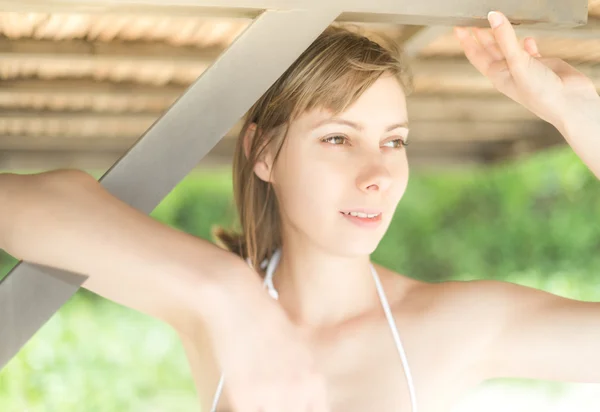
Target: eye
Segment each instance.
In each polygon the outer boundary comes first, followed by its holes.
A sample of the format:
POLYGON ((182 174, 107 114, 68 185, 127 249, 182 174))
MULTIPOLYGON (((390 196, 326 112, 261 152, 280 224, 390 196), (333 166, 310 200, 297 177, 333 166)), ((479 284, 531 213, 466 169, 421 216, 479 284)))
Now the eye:
POLYGON ((329 143, 335 145, 340 145, 345 143, 348 139, 344 136, 338 135, 334 135, 336 136, 332 136, 322 139, 323 142, 329 143))
POLYGON ((391 140, 383 144, 386 146, 391 148, 398 149, 402 148, 408 145, 408 142, 405 140, 401 138, 397 139, 391 140))

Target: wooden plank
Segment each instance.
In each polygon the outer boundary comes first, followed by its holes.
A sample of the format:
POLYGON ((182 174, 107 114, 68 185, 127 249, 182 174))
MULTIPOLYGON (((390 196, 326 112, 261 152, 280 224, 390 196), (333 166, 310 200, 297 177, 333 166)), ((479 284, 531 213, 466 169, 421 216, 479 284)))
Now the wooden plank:
POLYGON ((527 37, 525 36, 538 37, 542 36, 549 37, 553 37, 559 39, 567 38, 567 39, 590 40, 594 40, 600 38, 600 18, 596 17, 590 17, 585 25, 567 29, 548 28, 540 27, 536 28, 526 27, 517 27, 516 30, 518 36, 527 37))
MULTIPOLYGON (((0 153, 0 170, 5 171, 33 172, 50 170, 64 168, 74 168, 82 170, 106 172, 117 160, 123 156, 124 151, 79 151, 75 150, 57 151, 29 151, 9 150, 0 153)), ((220 157, 217 155, 208 155, 199 162, 194 168, 194 170, 202 170, 207 168, 220 167, 230 167, 231 161, 231 157, 220 157)))
POLYGON ((402 39, 403 48, 405 55, 409 58, 416 58, 420 52, 432 42, 443 35, 448 34, 452 29, 446 26, 419 26, 421 30, 415 30, 412 36, 407 39, 402 39))
POLYGON ((117 42, 111 42, 76 40, 53 40, 24 38, 20 39, 9 39, 5 37, 0 37, 0 57, 7 59, 14 58, 43 61, 91 62, 95 61, 112 62, 134 61, 139 63, 187 65, 209 65, 225 50, 221 47, 200 48, 188 46, 175 46, 159 42, 143 42, 139 41, 117 42))
POLYGON ((287 10, 318 9, 336 7, 345 11, 338 20, 356 22, 390 22, 402 24, 429 25, 487 25, 486 14, 491 9, 501 9, 514 23, 552 27, 570 27, 586 24, 588 0, 546 0, 542 2, 535 0, 487 0, 483 1, 469 0, 426 0, 405 2, 396 0, 329 0, 325 3, 321 0, 179 0, 175 3, 170 0, 23 0, 17 1, 1 0, 0 10, 19 12, 76 13, 147 13, 169 15, 195 15, 242 18, 254 18, 265 10, 287 10))
MULTIPOLYGON (((429 58, 414 61, 411 63, 413 72, 415 73, 415 93, 462 94, 486 94, 490 93, 495 94, 499 93, 492 85, 487 78, 482 75, 467 61, 461 58, 429 58)), ((592 79, 592 80, 600 92, 600 65, 587 64, 575 64, 576 68, 592 79)))
MULTIPOLYGON (((101 127, 93 128, 61 114, 58 121, 64 124, 65 133, 58 135, 49 135, 47 131, 42 136, 35 134, 37 130, 28 128, 31 122, 22 122, 24 133, 16 134, 2 129, 2 119, 0 119, 0 150, 18 148, 24 150, 28 148, 37 150, 42 149, 77 147, 85 147, 87 140, 94 148, 111 147, 119 147, 128 148, 144 132, 143 121, 136 121, 136 115, 121 117, 123 128, 129 128, 120 131, 118 125, 112 124, 110 128, 111 135, 101 135, 106 130, 101 127), (91 132, 77 132, 81 128, 95 129, 91 132), (138 127, 140 132, 135 133, 138 127), (115 131, 119 131, 118 136, 115 131)), ((501 140, 512 140, 527 136, 545 135, 558 133, 551 125, 540 120, 528 118, 524 116, 525 120, 519 120, 516 114, 514 120, 480 120, 476 121, 464 120, 410 120, 410 140, 416 142, 481 142, 501 140)), ((226 139, 235 139, 242 123, 238 122, 227 134, 226 139)), ((91 124, 103 124, 100 119, 91 124)), ((61 130, 60 125, 55 125, 55 130, 61 130)), ((47 115, 46 119, 52 119, 51 115, 47 115)))
MULTIPOLYGON (((170 105, 185 90, 185 86, 159 86, 125 83, 97 82, 85 79, 64 80, 54 79, 52 80, 13 80, 0 82, 0 107, 4 108, 4 112, 0 112, 0 117, 21 117, 31 119, 39 119, 56 114, 56 118, 73 119, 115 113, 114 119, 121 118, 125 120, 134 112, 143 117, 149 113, 146 122, 150 122, 170 105), (59 104, 53 111, 47 107, 53 104, 59 104)), ((504 120, 533 120, 537 117, 518 104, 490 88, 491 93, 480 95, 472 95, 467 89, 465 94, 439 94, 415 93, 408 97, 409 116, 411 120, 437 121, 442 120, 504 120)), ((428 78, 433 78, 435 73, 441 69, 433 62, 415 62, 416 67, 420 70, 426 71, 428 78), (425 67, 428 65, 435 65, 430 69, 425 67)), ((581 69, 595 75, 593 66, 581 66, 581 69)), ((468 63, 462 62, 465 66, 464 70, 469 70, 468 63)), ((491 87, 486 81, 485 88, 491 87)), ((417 73, 417 80, 422 77, 417 73)))
MULTIPOLYGON (((600 19, 596 17, 590 17, 585 25, 567 29, 543 27, 515 27, 518 37, 550 37, 558 39, 570 39, 587 40, 600 38, 600 19)), ((444 26, 407 26, 403 34, 397 40, 403 44, 405 53, 408 57, 413 58, 417 57, 420 52, 435 40, 445 35, 452 35, 451 28, 444 26)))
POLYGON ((486 121, 503 122, 521 121, 525 120, 538 121, 538 117, 524 107, 505 96, 499 93, 484 95, 424 94, 413 94, 407 98, 409 121, 414 122, 432 122, 443 121, 466 122, 482 122, 486 121))
MULTIPOLYGON (((564 139, 542 137, 538 136, 509 141, 485 142, 413 142, 407 152, 410 167, 420 169, 443 169, 506 161, 512 159, 517 159, 523 156, 546 148, 564 144, 564 139)), ((0 170, 32 171, 62 168, 76 168, 93 171, 102 171, 108 169, 116 160, 122 156, 126 149, 117 147, 100 150, 91 150, 82 145, 75 147, 56 147, 52 150, 41 149, 36 150, 4 149, 0 150, 0 170)), ((234 141, 222 139, 209 154, 198 163, 194 170, 202 170, 216 168, 230 169, 231 165, 234 141)))

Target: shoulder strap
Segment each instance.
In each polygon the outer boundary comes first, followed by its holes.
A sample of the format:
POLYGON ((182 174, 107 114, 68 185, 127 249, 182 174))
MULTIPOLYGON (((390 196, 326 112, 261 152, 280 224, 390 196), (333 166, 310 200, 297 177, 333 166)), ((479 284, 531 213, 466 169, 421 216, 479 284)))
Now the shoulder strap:
POLYGON ((413 380, 412 377, 403 345, 394 319, 391 310, 390 306, 376 270, 372 264, 371 266, 371 270, 378 294, 388 322, 399 354, 401 358, 405 375, 407 379, 411 400, 411 408, 412 412, 417 412, 416 398, 413 380))

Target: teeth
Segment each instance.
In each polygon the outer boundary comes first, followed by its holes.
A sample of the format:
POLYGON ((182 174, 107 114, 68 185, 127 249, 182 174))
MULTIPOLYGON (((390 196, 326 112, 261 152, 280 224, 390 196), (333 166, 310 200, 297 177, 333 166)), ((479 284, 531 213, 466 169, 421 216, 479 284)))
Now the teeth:
POLYGON ((380 214, 369 214, 361 212, 344 212, 345 214, 361 218, 374 218, 378 216, 380 214))

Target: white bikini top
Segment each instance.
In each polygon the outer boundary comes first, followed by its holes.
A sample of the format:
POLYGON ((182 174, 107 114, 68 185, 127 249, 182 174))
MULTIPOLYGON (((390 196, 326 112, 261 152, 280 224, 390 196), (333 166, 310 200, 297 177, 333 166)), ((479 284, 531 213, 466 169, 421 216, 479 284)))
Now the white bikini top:
MULTIPOLYGON (((380 300, 393 336, 395 343, 403 365, 405 375, 407 379, 411 402, 412 412, 417 412, 416 399, 414 385, 405 352, 387 299, 376 270, 371 264, 371 270, 380 300)), ((278 300, 279 295, 273 284, 273 274, 280 260, 281 250, 277 249, 269 261, 263 262, 261 266, 263 269, 266 265, 266 274, 264 280, 263 286, 266 287, 269 294, 272 298, 278 300)), ((223 390, 224 382, 224 375, 222 374, 214 397, 211 412, 216 412, 218 403, 223 390)), ((247 262, 252 266, 248 258, 247 262)))

